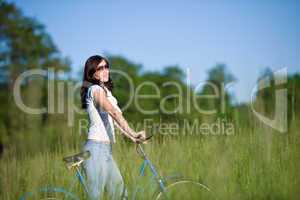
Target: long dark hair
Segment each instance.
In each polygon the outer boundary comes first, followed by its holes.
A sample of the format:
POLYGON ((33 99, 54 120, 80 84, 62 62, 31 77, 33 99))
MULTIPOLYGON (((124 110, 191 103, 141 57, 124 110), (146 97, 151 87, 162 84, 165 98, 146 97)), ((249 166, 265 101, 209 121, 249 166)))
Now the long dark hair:
POLYGON ((96 71, 96 69, 100 62, 101 62, 104 60, 110 69, 109 63, 107 59, 99 55, 95 55, 88 58, 85 64, 81 89, 80 93, 81 97, 81 104, 83 109, 86 109, 86 95, 87 91, 90 86, 95 84, 97 85, 104 86, 111 91, 113 90, 113 83, 110 75, 109 74, 109 79, 108 81, 103 83, 98 80, 94 79, 93 76, 96 71))

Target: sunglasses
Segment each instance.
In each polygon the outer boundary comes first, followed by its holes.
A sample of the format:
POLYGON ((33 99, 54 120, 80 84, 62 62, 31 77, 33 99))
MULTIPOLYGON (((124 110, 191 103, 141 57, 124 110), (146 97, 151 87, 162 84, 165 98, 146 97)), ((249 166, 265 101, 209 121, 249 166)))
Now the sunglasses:
POLYGON ((109 65, 105 64, 104 66, 97 66, 96 71, 98 71, 104 69, 104 68, 109 69, 109 65))

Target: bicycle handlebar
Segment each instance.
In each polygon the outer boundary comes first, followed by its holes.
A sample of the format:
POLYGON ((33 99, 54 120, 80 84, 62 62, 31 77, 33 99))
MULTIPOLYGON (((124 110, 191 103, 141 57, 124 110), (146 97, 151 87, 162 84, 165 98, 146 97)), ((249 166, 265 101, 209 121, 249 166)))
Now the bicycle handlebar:
POLYGON ((152 138, 153 136, 153 134, 152 134, 148 136, 148 138, 147 136, 143 142, 139 142, 135 143, 138 144, 136 146, 136 150, 138 154, 144 158, 146 157, 146 155, 141 144, 144 144, 142 143, 152 138))

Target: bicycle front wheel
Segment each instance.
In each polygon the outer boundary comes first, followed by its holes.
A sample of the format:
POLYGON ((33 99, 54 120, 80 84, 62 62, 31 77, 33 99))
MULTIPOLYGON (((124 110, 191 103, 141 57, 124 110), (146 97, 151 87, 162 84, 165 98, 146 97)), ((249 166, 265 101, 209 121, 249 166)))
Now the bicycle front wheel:
POLYGON ((168 184, 167 185, 163 191, 162 190, 157 193, 154 198, 156 200, 180 200, 184 199, 193 200, 197 200, 206 199, 204 200, 214 199, 211 192, 209 188, 203 184, 192 180, 185 179, 181 179, 168 184))

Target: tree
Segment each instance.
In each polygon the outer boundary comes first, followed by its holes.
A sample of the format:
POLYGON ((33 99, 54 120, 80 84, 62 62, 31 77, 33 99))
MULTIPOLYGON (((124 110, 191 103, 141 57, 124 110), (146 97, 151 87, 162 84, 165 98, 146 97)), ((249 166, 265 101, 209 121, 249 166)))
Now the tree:
MULTIPOLYGON (((13 98, 13 91, 16 79, 18 78, 21 73, 31 69, 45 69, 52 68, 56 74, 60 70, 67 72, 71 71, 68 59, 61 57, 57 48, 49 35, 45 32, 45 27, 33 18, 27 17, 23 15, 22 11, 15 6, 14 3, 9 3, 5 1, 0 1, 0 75, 1 93, 0 97, 2 102, 1 109, 0 118, 4 119, 1 127, 3 126, 1 137, 4 134, 11 134, 28 129, 32 131, 38 130, 41 124, 41 115, 33 115, 21 112, 16 105, 13 98)), ((39 107, 47 105, 47 81, 35 78, 30 78, 23 81, 21 89, 22 97, 26 104, 32 107, 39 107)))
POLYGON ((199 100, 198 102, 201 107, 204 110, 214 110, 216 111, 213 118, 217 117, 228 118, 232 118, 232 109, 233 111, 232 96, 226 90, 226 86, 231 83, 235 81, 236 81, 236 79, 233 74, 230 73, 227 68, 225 64, 218 64, 208 71, 208 77, 200 93, 197 94, 204 95, 215 95, 217 94, 216 98, 210 98, 212 99, 204 98, 199 100))

